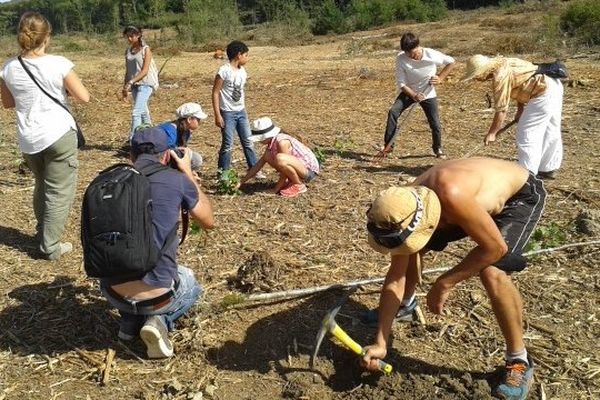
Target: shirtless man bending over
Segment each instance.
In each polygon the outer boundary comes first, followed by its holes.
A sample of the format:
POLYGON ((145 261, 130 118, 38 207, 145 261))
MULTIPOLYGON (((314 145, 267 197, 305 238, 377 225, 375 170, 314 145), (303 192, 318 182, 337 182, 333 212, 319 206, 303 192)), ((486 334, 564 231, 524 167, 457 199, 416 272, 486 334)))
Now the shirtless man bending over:
POLYGON ((373 202, 367 214, 368 219, 369 243, 376 251, 391 255, 391 264, 380 295, 378 326, 375 343, 367 348, 362 365, 371 370, 377 370, 377 361, 386 357, 389 336, 394 319, 404 315, 417 304, 414 295, 418 278, 420 257, 428 250, 442 251, 449 242, 469 236, 477 245, 455 266, 437 279, 427 294, 427 305, 432 312, 440 315, 452 289, 461 282, 478 275, 488 294, 493 310, 506 342, 506 375, 504 381, 495 389, 495 396, 506 399, 526 399, 533 377, 533 364, 526 351, 523 336, 522 299, 510 276, 512 272, 524 270, 527 261, 521 254, 542 213, 546 195, 542 182, 518 164, 502 160, 487 158, 473 158, 447 161, 434 166, 418 177, 411 186, 390 188, 380 193, 373 202))

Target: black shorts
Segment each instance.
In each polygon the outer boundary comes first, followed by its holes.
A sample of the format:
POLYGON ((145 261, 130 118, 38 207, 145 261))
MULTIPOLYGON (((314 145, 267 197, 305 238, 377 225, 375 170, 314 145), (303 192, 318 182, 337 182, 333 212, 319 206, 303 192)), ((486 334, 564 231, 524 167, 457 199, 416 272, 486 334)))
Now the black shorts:
MULTIPOLYGON (((530 173, 527 181, 519 191, 508 200, 500 213, 492 217, 501 233, 508 247, 508 253, 492 265, 507 272, 520 271, 527 267, 527 262, 522 253, 542 214, 545 203, 546 193, 542 181, 530 173)), ((427 250, 441 251, 451 242, 467 237, 466 233, 459 227, 455 226, 443 229, 436 230, 425 247, 427 250)))

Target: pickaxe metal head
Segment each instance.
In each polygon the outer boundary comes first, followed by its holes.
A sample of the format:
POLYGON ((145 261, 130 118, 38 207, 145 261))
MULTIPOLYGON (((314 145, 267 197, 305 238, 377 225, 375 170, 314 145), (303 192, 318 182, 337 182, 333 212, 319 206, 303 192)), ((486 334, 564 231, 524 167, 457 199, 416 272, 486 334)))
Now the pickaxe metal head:
POLYGON ((314 363, 319 350, 321 344, 326 333, 330 331, 337 325, 335 321, 335 317, 341 308, 352 294, 357 290, 358 286, 354 286, 346 291, 338 303, 330 310, 326 313, 323 319, 319 330, 317 334, 313 353, 310 359, 309 365, 311 369, 314 369, 314 363))

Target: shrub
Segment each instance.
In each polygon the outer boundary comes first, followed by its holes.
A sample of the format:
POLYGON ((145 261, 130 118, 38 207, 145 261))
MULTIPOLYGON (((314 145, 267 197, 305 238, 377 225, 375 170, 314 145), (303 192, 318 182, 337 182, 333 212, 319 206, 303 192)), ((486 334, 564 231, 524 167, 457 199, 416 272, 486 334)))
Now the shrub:
POLYGON ((235 2, 231 0, 189 0, 186 6, 185 13, 176 28, 180 36, 180 40, 189 41, 195 44, 216 39, 236 37, 241 30, 241 24, 235 2))
POLYGON ((308 12, 300 9, 292 4, 288 4, 277 11, 274 15, 274 20, 260 24, 257 28, 253 30, 247 40, 254 40, 258 43, 265 43, 269 45, 279 45, 284 46, 296 43, 301 43, 308 39, 312 38, 310 18, 308 12))
POLYGON ((391 0, 353 0, 351 4, 351 8, 354 19, 354 29, 361 30, 365 30, 373 26, 382 25, 390 22, 394 20, 394 13, 395 9, 391 0))
POLYGON ((569 3, 568 7, 561 17, 561 27, 568 33, 576 37, 584 43, 588 45, 596 45, 600 44, 600 3, 596 0, 577 0, 569 3))
POLYGON ((312 32, 318 35, 326 34, 332 32, 340 34, 341 33, 345 33, 349 31, 349 27, 344 14, 336 4, 334 0, 325 0, 321 8, 317 12, 312 32))
POLYGON ((395 17, 399 20, 413 20, 419 22, 424 22, 440 20, 446 16, 447 12, 446 3, 442 0, 404 0, 396 2, 395 8, 395 17))

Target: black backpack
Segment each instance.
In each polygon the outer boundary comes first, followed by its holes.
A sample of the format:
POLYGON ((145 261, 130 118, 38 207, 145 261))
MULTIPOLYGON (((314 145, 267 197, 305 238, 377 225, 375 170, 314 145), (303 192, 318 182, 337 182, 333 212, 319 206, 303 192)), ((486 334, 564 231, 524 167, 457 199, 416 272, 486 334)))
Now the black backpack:
POLYGON ((552 78, 560 79, 564 79, 568 78, 568 72, 565 64, 558 60, 552 63, 544 63, 536 64, 538 68, 534 75, 539 74, 543 74, 548 76, 552 78))
POLYGON ((153 268, 166 249, 173 243, 177 236, 178 223, 169 234, 161 248, 155 244, 152 220, 152 201, 150 195, 150 183, 147 177, 170 167, 156 163, 139 170, 128 164, 117 164, 102 171, 89 185, 84 194, 81 215, 81 239, 84 255, 84 267, 88 277, 99 278, 109 278, 113 281, 123 282, 138 279, 153 268))

